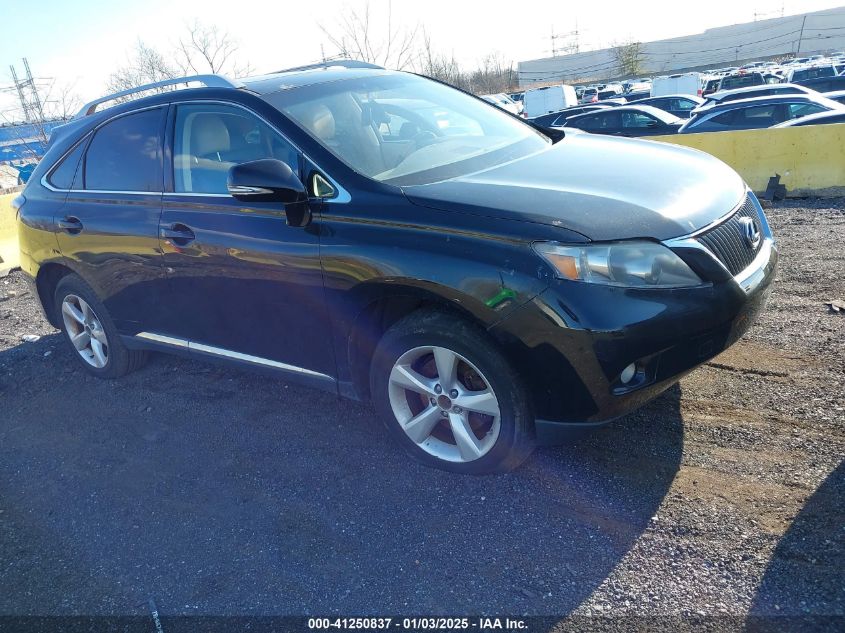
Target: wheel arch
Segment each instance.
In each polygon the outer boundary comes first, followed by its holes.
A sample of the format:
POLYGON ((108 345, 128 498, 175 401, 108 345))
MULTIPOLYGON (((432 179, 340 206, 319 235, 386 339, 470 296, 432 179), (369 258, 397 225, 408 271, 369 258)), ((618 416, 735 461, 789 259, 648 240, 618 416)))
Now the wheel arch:
POLYGON ((399 285, 393 283, 371 288, 361 308, 349 325, 345 355, 341 360, 348 368, 355 395, 362 400, 369 399, 369 379, 371 363, 375 349, 385 332, 394 324, 411 313, 425 309, 431 309, 447 313, 486 330, 491 327, 505 316, 474 298, 449 288, 440 288, 435 285, 399 285))
POLYGON ((56 288, 61 279, 74 272, 71 268, 61 263, 51 262, 42 265, 37 272, 35 280, 35 285, 39 300, 46 318, 50 324, 58 329, 61 329, 61 325, 54 303, 54 297, 56 288))

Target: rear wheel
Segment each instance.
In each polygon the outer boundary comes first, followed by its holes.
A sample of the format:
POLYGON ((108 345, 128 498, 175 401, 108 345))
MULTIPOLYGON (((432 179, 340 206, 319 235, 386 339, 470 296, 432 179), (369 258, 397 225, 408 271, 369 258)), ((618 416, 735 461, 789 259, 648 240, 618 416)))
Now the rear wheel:
POLYGON ((439 312, 426 311, 412 314, 394 325, 383 337, 376 350, 371 373, 371 391, 375 404, 393 435, 412 456, 426 464, 451 471, 478 474, 508 471, 520 465, 530 454, 534 446, 533 419, 521 381, 484 331, 457 317, 439 312))
POLYGON ((74 355, 88 372, 102 378, 116 378, 139 368, 146 361, 146 353, 142 351, 130 350, 124 346, 108 313, 93 291, 81 278, 74 274, 70 274, 60 280, 56 288, 54 304, 57 308, 59 317, 65 337, 74 355))

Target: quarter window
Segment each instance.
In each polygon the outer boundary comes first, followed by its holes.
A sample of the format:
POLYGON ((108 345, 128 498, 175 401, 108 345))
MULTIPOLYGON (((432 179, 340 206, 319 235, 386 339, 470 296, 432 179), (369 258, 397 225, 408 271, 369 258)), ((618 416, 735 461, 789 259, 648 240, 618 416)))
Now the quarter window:
POLYGON ((161 149, 162 109, 158 108, 122 116, 106 124, 96 132, 86 153, 84 187, 90 190, 154 192, 162 191, 161 149))
MULTIPOLYGON (((81 142, 68 154, 64 158, 52 172, 48 179, 49 183, 55 188, 65 190, 70 190, 73 185, 77 170, 85 145, 84 141, 81 142)), ((76 183, 78 188, 80 183, 76 183)))
POLYGON ((807 103, 796 103, 788 105, 789 113, 789 118, 792 119, 824 111, 827 109, 817 104, 807 103))
POLYGON ((176 114, 173 157, 174 175, 174 188, 176 192, 226 194, 228 171, 233 165, 256 160, 274 158, 287 163, 295 173, 299 173, 298 154, 290 144, 274 130, 256 116, 238 107, 212 104, 190 104, 178 106, 176 114))

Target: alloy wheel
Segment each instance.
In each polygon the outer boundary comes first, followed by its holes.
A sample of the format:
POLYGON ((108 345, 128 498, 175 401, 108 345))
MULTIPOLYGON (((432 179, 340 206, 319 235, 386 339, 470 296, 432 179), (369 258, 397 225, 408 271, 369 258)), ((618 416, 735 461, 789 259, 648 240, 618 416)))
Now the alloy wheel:
POLYGON ((66 332, 72 344, 82 358, 90 365, 99 369, 104 368, 108 361, 108 340, 100 320, 87 302, 77 295, 69 294, 63 299, 61 311, 66 332))
POLYGON ((452 462, 469 462, 481 458, 491 450, 499 437, 501 412, 498 400, 487 379, 468 359, 445 347, 423 346, 411 349, 401 355, 392 368, 389 379, 389 401, 397 421, 408 437, 423 450, 437 458, 452 462))

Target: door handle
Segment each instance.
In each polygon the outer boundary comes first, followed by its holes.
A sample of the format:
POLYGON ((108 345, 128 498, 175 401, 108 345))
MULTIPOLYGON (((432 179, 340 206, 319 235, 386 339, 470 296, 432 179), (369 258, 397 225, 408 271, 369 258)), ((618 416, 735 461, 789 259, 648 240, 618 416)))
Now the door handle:
POLYGON ((83 225, 79 219, 73 216, 67 216, 63 219, 58 221, 59 228, 70 234, 79 234, 83 229, 83 225))
POLYGON ((183 224, 175 223, 168 228, 163 226, 160 230, 160 234, 161 238, 172 241, 175 245, 183 246, 195 239, 195 234, 190 228, 183 224))

